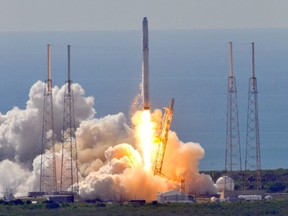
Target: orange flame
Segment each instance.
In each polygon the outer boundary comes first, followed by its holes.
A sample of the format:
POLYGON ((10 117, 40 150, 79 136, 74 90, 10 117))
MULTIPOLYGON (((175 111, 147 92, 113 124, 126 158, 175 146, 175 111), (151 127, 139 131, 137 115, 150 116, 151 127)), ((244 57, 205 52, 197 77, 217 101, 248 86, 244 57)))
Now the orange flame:
POLYGON ((142 152, 143 163, 145 171, 149 171, 152 169, 153 157, 153 145, 154 133, 153 124, 151 120, 150 110, 145 110, 141 112, 139 112, 140 116, 139 116, 136 128, 137 132, 137 136, 139 144, 139 146, 142 152))

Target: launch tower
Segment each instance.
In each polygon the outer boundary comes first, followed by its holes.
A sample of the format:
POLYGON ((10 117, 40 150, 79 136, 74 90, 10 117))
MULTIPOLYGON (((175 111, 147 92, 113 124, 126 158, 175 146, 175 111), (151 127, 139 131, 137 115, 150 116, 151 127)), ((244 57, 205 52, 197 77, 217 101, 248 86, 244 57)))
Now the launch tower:
POLYGON ((40 191, 42 192, 49 193, 57 190, 56 175, 56 169, 55 150, 54 133, 53 110, 52 84, 51 74, 50 47, 49 43, 47 47, 48 61, 48 79, 45 86, 44 91, 43 119, 42 136, 42 146, 40 176, 40 191))
POLYGON ((75 126, 74 103, 74 99, 73 95, 72 82, 70 78, 70 45, 68 45, 68 79, 66 83, 64 97, 64 105, 63 128, 63 140, 62 149, 61 168, 60 191, 67 191, 68 189, 74 192, 78 193, 78 176, 77 157, 77 153, 75 132, 76 128, 75 126))
POLYGON ((157 139, 157 149, 154 164, 154 175, 162 175, 162 167, 165 153, 168 139, 168 132, 169 132, 173 116, 174 98, 172 98, 170 102, 170 106, 168 107, 164 107, 165 111, 162 121, 162 128, 160 136, 157 139))
MULTIPOLYGON (((226 143, 225 166, 225 170, 227 175, 231 177, 232 171, 242 171, 241 159, 240 138, 239 129, 238 112, 237 95, 236 80, 233 74, 233 65, 232 46, 232 42, 229 42, 230 56, 230 70, 228 80, 228 88, 227 107, 226 130, 226 143)), ((229 182, 225 182, 225 188, 231 190, 234 188, 229 188, 229 186, 234 185, 229 182)))
POLYGON ((252 189, 257 190, 261 190, 261 176, 260 169, 261 171, 260 148, 259 128, 258 113, 258 100, 257 81, 255 75, 254 52, 254 43, 252 43, 252 59, 251 76, 249 80, 248 101, 247 125, 246 140, 245 168, 245 178, 244 185, 246 190, 252 189))

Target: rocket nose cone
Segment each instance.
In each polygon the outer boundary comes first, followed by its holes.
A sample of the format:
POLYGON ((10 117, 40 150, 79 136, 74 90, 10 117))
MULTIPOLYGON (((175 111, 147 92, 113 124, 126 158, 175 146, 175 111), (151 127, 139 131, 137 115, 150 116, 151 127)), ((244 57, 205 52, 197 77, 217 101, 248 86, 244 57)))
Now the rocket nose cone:
POLYGON ((144 17, 143 19, 143 23, 148 23, 148 21, 147 17, 144 17))

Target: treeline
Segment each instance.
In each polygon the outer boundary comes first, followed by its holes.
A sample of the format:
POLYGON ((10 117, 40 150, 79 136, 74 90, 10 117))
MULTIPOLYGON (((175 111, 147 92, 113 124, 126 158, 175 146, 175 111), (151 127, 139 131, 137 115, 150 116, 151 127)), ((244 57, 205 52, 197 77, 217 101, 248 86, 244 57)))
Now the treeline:
MULTIPOLYGON (((280 193, 284 193, 288 192, 288 169, 278 168, 280 169, 268 170, 261 170, 261 175, 262 189, 269 193, 273 193, 275 192, 280 193)), ((235 183, 235 189, 241 189, 243 184, 245 175, 244 171, 233 171, 230 176, 234 181, 235 183)), ((204 171, 201 173, 209 174, 212 178, 215 183, 219 177, 226 175, 224 171, 204 171)), ((256 171, 250 171, 252 174, 256 171)), ((256 180, 252 178, 251 181, 252 181, 256 180)))

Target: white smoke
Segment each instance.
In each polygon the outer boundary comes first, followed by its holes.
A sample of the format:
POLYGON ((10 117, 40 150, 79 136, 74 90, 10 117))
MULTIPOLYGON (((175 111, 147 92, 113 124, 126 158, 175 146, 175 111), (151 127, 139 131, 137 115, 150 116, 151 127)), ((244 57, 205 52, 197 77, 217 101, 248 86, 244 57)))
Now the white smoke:
POLYGON ((105 157, 104 152, 109 148, 123 142, 132 143, 133 137, 133 132, 126 123, 126 120, 123 113, 120 113, 116 115, 109 115, 103 118, 99 119, 93 119, 82 122, 77 130, 76 134, 78 149, 78 156, 80 173, 84 176, 86 176, 92 171, 96 171, 100 169, 103 165, 105 161, 105 157))
POLYGON ((120 144, 113 147, 109 147, 105 152, 105 164, 98 171, 90 173, 80 184, 80 194, 83 198, 88 199, 115 200, 124 200, 135 199, 133 198, 152 200, 159 190, 166 190, 173 186, 167 179, 157 176, 155 176, 151 173, 143 169, 142 163, 142 159, 138 151, 128 144, 120 144))
MULTIPOLYGON (((97 146, 101 153, 97 158, 101 158, 101 162, 94 172, 89 172, 88 176, 80 183, 80 195, 85 199, 115 200, 143 199, 150 201, 156 198, 156 193, 166 191, 172 189, 179 189, 179 183, 181 179, 185 179, 186 192, 194 194, 216 194, 217 192, 211 177, 204 174, 200 174, 198 168, 199 162, 204 156, 204 150, 198 143, 184 143, 179 140, 175 132, 170 132, 165 157, 163 164, 163 173, 166 177, 158 176, 154 176, 152 172, 144 170, 142 159, 135 142, 123 144, 114 145, 115 143, 111 144, 108 149, 106 143, 96 139, 102 135, 95 136, 93 142, 95 143, 91 146, 97 146), (104 154, 105 158, 101 157, 103 150, 106 150, 104 154), (103 149, 99 146, 106 146, 103 149)), ((156 126, 160 123, 162 115, 160 110, 156 110, 150 115, 156 126)), ((131 121, 136 123, 139 118, 139 113, 136 113, 131 121)), ((109 131, 102 130, 103 135, 109 131)), ((88 143, 92 144, 90 137, 88 143)), ((101 125, 105 123, 101 121, 101 125)), ((155 130, 160 129, 156 127, 155 130)))
MULTIPOLYGON (((42 138, 43 104, 44 99, 43 95, 44 91, 45 83, 38 81, 31 87, 29 94, 29 98, 26 104, 26 108, 22 110, 16 107, 4 114, 0 114, 0 166, 5 166, 8 162, 12 165, 14 169, 19 171, 17 174, 22 177, 28 173, 35 176, 35 183, 31 180, 29 183, 21 181, 11 181, 11 184, 7 184, 8 181, 3 182, 4 180, 5 173, 1 174, 0 183, 0 187, 11 187, 16 190, 15 193, 27 194, 28 190, 33 188, 36 189, 39 184, 39 172, 35 173, 40 165, 40 161, 36 164, 35 162, 41 153, 42 138), (20 191, 19 187, 23 187, 20 191)), ((74 94, 74 99, 76 104, 75 109, 75 116, 76 126, 78 127, 80 122, 84 120, 90 119, 95 116, 94 101, 93 97, 84 97, 85 92, 79 84, 73 84, 72 87, 74 94)), ((65 86, 64 85, 59 89, 57 86, 53 88, 55 134, 61 134, 63 117, 63 102, 65 86)), ((10 168, 5 171, 3 167, 3 172, 10 172, 10 168)), ((17 179, 16 174, 13 178, 17 179)))
MULTIPOLYGON (((215 194, 216 190, 210 176, 199 173, 198 166, 199 161, 204 157, 204 150, 198 143, 184 143, 179 140, 175 132, 170 131, 163 167, 163 173, 167 177, 154 176, 152 172, 144 170, 141 154, 134 133, 134 129, 129 127, 123 113, 103 117, 98 119, 94 118, 95 113, 93 97, 85 97, 85 92, 79 84, 73 84, 76 125, 77 129, 76 133, 79 171, 82 179, 79 185, 80 196, 86 199, 117 200, 138 199, 155 200, 157 192, 162 192, 172 189, 179 189, 179 182, 182 177, 186 180, 186 192, 194 194, 215 194)), ((40 164, 43 110, 43 96, 45 84, 39 80, 31 87, 26 107, 22 110, 16 107, 0 117, 0 189, 12 188, 17 195, 25 195, 30 191, 37 191, 39 187, 40 164)), ((58 181, 60 177, 60 162, 61 148, 60 137, 63 126, 63 102, 65 87, 64 84, 61 88, 53 87, 53 100, 55 132, 58 136, 58 143, 56 149, 57 169, 56 169, 58 181)), ((150 115, 156 126, 155 130, 159 131, 162 114, 161 110, 156 110, 150 115)))
MULTIPOLYGON (((15 107, 4 115, 1 114, 0 123, 0 153, 1 151, 0 160, 8 159, 21 164, 31 169, 34 158, 41 153, 43 108, 43 96, 45 83, 38 81, 30 88, 29 99, 27 102, 26 109, 22 110, 17 107, 15 107)), ((87 119, 92 118, 95 114, 93 97, 84 98, 84 90, 78 84, 74 84, 73 86, 75 101, 77 101, 77 110, 75 113, 75 119, 78 127, 80 121, 87 119)), ((65 86, 61 86, 60 90, 57 86, 53 88, 54 105, 53 103, 54 114, 55 133, 60 134, 62 129, 63 113, 63 95, 65 86)))
POLYGON ((16 196, 19 195, 25 194, 29 190, 28 181, 27 181, 30 177, 32 174, 31 172, 25 169, 24 169, 18 164, 9 160, 2 160, 0 164, 0 174, 1 178, 0 183, 0 193, 4 193, 6 189, 12 189, 12 191, 16 196))

